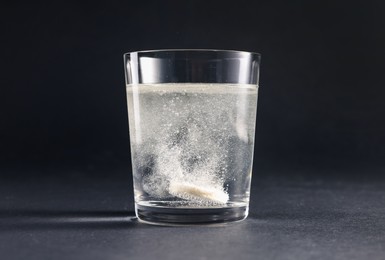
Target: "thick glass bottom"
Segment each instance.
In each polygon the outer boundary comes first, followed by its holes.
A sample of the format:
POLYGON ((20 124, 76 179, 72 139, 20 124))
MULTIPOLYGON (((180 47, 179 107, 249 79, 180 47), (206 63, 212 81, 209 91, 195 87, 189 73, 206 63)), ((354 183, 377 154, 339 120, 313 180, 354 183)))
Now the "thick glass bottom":
POLYGON ((151 202, 136 204, 136 214, 139 220, 139 221, 150 224, 159 225, 199 225, 222 224, 244 220, 248 214, 248 206, 244 204, 240 205, 236 204, 227 204, 226 206, 210 207, 205 208, 203 207, 194 207, 177 203, 151 202))

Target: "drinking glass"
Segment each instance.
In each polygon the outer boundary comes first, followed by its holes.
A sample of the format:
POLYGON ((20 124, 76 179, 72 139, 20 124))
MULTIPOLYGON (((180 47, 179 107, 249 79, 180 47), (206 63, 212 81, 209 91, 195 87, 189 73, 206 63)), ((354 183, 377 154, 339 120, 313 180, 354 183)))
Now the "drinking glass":
POLYGON ((136 215, 140 221, 152 224, 169 225, 203 224, 224 223, 242 220, 248 216, 250 188, 252 172, 259 74, 260 58, 259 53, 226 50, 189 49, 185 50, 170 49, 166 50, 137 51, 124 54, 127 99, 129 119, 129 128, 136 215))

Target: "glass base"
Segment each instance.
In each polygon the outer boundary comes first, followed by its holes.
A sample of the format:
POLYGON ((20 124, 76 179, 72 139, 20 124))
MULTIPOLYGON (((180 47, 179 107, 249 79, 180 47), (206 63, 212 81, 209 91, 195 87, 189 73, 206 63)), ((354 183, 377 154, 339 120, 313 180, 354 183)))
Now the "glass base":
POLYGON ((164 203, 158 203, 163 206, 152 206, 148 201, 145 205, 136 204, 136 215, 141 222, 157 225, 199 225, 218 224, 222 224, 244 220, 248 214, 248 206, 235 206, 217 207, 201 208, 164 206, 164 203))

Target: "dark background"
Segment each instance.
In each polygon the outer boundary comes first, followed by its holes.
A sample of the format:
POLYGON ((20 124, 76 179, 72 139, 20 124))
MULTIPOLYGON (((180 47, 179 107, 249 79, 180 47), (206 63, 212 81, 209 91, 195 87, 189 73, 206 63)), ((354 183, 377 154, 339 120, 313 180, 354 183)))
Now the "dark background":
POLYGON ((372 169, 383 169, 385 150, 385 89, 384 85, 385 55, 385 5, 381 1, 132 1, 113 2, 63 3, 5 4, 1 9, 1 146, 0 150, 1 166, 11 170, 17 167, 72 167, 93 170, 102 167, 129 170, 130 158, 122 54, 129 51, 165 48, 207 48, 243 50, 260 52, 262 56, 255 167, 262 172, 278 171, 287 173, 301 169, 319 170, 326 174, 338 174, 341 170, 372 169))
POLYGON ((311 174, 332 175, 369 168, 377 173, 384 168, 385 142, 385 90, 384 86, 385 54, 385 4, 380 1, 144 1, 69 3, 41 3, 21 4, 16 2, 1 7, 1 107, 0 150, 1 168, 9 170, 18 168, 39 169, 73 168, 95 172, 102 168, 129 171, 130 164, 128 129, 122 54, 129 51, 164 48, 207 48, 243 50, 260 52, 262 57, 255 165, 255 171, 287 173, 305 169, 311 174))
POLYGON ((262 1, 192 1, 126 1, 43 2, 25 3, 14 1, 0 7, 0 255, 8 260, 29 259, 163 259, 269 259, 383 259, 385 252, 385 159, 385 2, 380 0, 358 1, 293 1, 278 0, 262 1), (223 228, 192 227, 176 228, 158 228, 138 223, 134 217, 123 59, 124 52, 161 48, 203 48, 230 49, 260 52, 262 56, 255 157, 249 216, 246 221, 223 228))

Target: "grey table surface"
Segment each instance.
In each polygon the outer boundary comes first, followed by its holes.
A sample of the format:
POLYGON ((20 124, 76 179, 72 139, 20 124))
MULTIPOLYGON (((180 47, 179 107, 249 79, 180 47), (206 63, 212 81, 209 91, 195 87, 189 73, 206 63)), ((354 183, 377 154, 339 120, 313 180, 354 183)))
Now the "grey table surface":
POLYGON ((25 174, 23 178, 3 178, 0 184, 0 259, 83 259, 220 259, 385 259, 385 180, 355 180, 312 178, 270 177, 254 177, 249 217, 245 221, 218 227, 206 226, 174 227, 159 227, 139 223, 134 216, 131 186, 129 177, 87 177, 78 172, 59 176, 54 173, 42 176, 37 173, 25 174))

